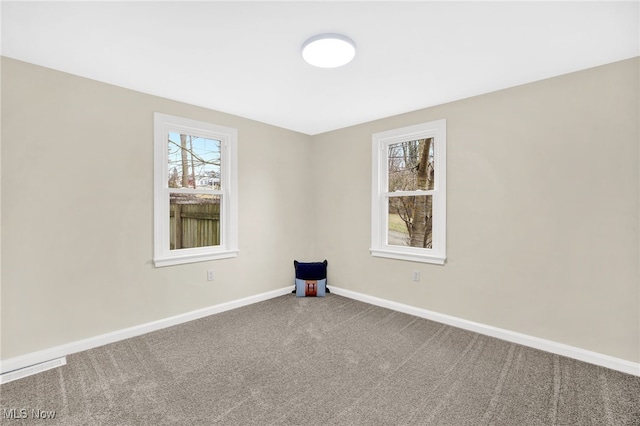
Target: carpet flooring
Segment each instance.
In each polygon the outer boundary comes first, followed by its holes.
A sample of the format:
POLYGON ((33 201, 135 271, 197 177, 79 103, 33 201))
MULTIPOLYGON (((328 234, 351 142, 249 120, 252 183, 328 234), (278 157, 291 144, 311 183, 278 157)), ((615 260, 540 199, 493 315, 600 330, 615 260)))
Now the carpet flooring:
POLYGON ((0 386, 1 424, 29 425, 355 425, 599 425, 640 425, 640 378, 331 294, 324 298, 298 298, 288 295, 68 356, 67 365, 0 386), (36 418, 38 414, 48 416, 55 411, 54 419, 36 418))

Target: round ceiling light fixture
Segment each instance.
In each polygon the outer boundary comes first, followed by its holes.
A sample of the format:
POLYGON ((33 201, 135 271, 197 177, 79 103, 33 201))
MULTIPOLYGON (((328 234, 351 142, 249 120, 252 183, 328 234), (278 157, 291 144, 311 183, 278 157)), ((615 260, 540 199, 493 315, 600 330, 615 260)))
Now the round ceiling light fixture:
POLYGON ((347 64, 355 57, 356 47, 354 42, 349 38, 343 35, 337 34, 327 33, 314 36, 305 41, 302 47, 302 55, 305 61, 314 66, 322 68, 336 68, 347 64))

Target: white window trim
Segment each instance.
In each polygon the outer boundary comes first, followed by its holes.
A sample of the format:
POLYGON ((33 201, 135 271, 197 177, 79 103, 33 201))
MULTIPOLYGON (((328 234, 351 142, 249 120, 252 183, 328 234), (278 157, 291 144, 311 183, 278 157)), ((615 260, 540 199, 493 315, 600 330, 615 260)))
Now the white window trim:
MULTIPOLYGON (((444 264, 446 259, 446 119, 434 121, 373 134, 372 142, 372 210, 371 246, 370 251, 373 256, 417 262, 440 264, 444 264), (434 190, 420 191, 421 194, 433 196, 433 202, 432 249, 389 245, 387 241, 388 231, 387 213, 388 209, 388 148, 390 144, 426 138, 434 137, 434 190)), ((398 192, 394 195, 403 195, 398 192)))
POLYGON ((237 129, 155 112, 154 117, 154 265, 158 267, 236 257, 238 253, 237 190, 237 129), (193 190, 168 187, 167 152, 167 140, 169 131, 183 133, 221 141, 221 180, 223 184, 221 190, 208 190, 203 192, 222 195, 221 222, 221 244, 217 246, 173 250, 169 250, 169 192, 193 192, 193 190))

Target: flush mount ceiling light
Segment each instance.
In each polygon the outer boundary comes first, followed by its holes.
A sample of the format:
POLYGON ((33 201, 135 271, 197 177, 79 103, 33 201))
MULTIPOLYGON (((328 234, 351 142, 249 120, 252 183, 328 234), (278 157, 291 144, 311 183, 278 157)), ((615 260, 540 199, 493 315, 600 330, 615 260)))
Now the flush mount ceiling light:
POLYGON ((305 61, 314 66, 322 68, 333 68, 342 66, 350 62, 355 56, 356 47, 354 42, 349 38, 343 35, 337 34, 331 34, 320 34, 312 37, 305 41, 302 47, 302 55, 305 61))

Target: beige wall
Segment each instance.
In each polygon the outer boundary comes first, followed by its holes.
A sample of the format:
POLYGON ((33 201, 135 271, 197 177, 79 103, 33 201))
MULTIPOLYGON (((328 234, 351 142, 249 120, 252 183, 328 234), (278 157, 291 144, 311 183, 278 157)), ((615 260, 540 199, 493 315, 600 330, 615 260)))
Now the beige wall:
POLYGON ((639 59, 629 60, 319 135, 312 144, 317 194, 316 255, 330 260, 330 283, 346 289, 570 345, 636 362, 640 361, 640 321, 638 205, 639 183, 639 59), (448 155, 447 227, 448 260, 445 267, 370 257, 371 133, 443 118, 447 119, 448 155), (411 282, 412 270, 421 270, 421 283, 411 282))
POLYGON ((640 362, 639 221, 639 59, 626 61, 311 137, 236 117, 92 81, 4 58, 2 64, 2 353, 4 359, 290 285, 293 258, 329 259, 330 284, 375 296, 633 361, 640 362), (154 110, 239 128, 239 220, 240 256, 234 259, 155 269, 152 265, 152 126, 154 110), (448 264, 437 266, 370 257, 371 133, 442 118, 448 119, 448 264), (216 282, 206 282, 206 269, 216 269, 216 282), (411 282, 412 270, 421 270, 422 283, 411 282), (305 215, 293 207, 305 205, 305 215))
POLYGON ((308 204, 310 137, 264 124, 136 92, 4 58, 2 72, 2 359, 9 358, 286 286, 292 285, 293 259, 311 257, 311 219, 291 206, 308 204), (239 256, 233 259, 161 268, 153 268, 153 111, 207 121, 239 129, 239 256), (216 281, 206 282, 206 269, 215 268, 216 281))

